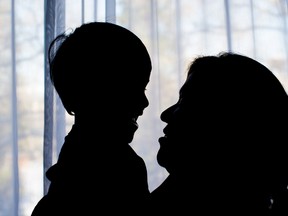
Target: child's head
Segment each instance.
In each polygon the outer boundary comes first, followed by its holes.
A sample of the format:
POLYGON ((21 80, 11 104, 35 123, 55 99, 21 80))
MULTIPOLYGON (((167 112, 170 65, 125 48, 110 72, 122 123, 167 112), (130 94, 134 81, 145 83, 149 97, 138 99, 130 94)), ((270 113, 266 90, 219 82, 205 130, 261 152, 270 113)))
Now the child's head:
MULTIPOLYGON (((91 109, 91 105, 100 106, 104 104, 109 106, 113 105, 111 97, 119 100, 119 97, 124 98, 125 107, 130 106, 137 110, 137 103, 141 103, 134 100, 136 98, 141 98, 144 90, 149 80, 151 69, 151 62, 150 57, 144 45, 138 37, 133 33, 125 28, 111 23, 99 22, 91 22, 83 25, 75 29, 75 31, 69 34, 62 34, 55 39, 51 44, 49 50, 50 74, 51 80, 67 112, 72 115, 80 111, 91 109), (55 44, 59 44, 59 48, 56 50, 55 44)), ((139 111, 131 111, 132 113, 139 111)))

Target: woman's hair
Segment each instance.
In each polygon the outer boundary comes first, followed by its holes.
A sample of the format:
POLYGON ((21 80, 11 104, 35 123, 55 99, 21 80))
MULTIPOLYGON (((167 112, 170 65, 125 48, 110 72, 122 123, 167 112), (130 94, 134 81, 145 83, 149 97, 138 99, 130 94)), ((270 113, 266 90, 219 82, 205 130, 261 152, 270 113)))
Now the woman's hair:
POLYGON ((192 83, 189 87, 194 92, 193 103, 201 114, 199 118, 199 124, 205 124, 209 130, 203 131, 212 142, 216 144, 216 148, 225 147, 228 153, 223 155, 229 156, 229 154, 234 155, 229 159, 238 160, 247 168, 252 169, 256 166, 259 172, 268 173, 263 182, 271 182, 275 181, 288 183, 288 166, 287 162, 288 152, 287 136, 288 128, 288 97, 285 89, 281 83, 273 73, 265 66, 259 62, 246 56, 234 53, 224 52, 214 56, 201 56, 195 59, 189 67, 188 74, 192 76, 192 83), (233 153, 227 149, 233 149, 233 153), (194 99, 197 94, 198 100, 194 99))

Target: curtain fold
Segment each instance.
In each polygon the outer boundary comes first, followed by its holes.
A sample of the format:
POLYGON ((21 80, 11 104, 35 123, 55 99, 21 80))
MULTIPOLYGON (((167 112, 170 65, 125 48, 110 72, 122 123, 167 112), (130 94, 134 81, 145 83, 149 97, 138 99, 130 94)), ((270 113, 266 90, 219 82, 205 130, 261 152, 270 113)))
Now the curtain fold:
POLYGON ((225 5, 225 13, 226 27, 227 43, 227 49, 228 51, 232 51, 232 43, 231 32, 230 15, 230 11, 229 0, 226 0, 224 1, 225 5))
POLYGON ((106 13, 105 20, 107 22, 116 23, 116 7, 115 0, 106 0, 106 11, 105 15, 106 13))
POLYGON ((44 113, 44 131, 43 156, 44 154, 43 161, 43 182, 44 194, 46 194, 49 186, 49 182, 45 176, 45 173, 52 164, 53 129, 53 121, 54 117, 53 106, 54 90, 49 77, 49 67, 48 60, 47 51, 49 47, 49 42, 52 41, 55 35, 55 15, 56 1, 52 0, 46 0, 45 3, 45 37, 44 44, 45 42, 44 55, 45 70, 44 73, 44 108, 45 106, 44 113))
POLYGON ((13 160, 12 159, 13 168, 13 202, 12 215, 18 216, 19 204, 19 176, 18 155, 18 124, 17 103, 17 86, 16 65, 16 59, 15 38, 15 1, 13 0, 11 2, 11 51, 12 79, 12 83, 11 87, 12 87, 11 93, 12 99, 12 118, 11 116, 12 122, 12 140, 13 146, 12 144, 13 160))
POLYGON ((28 0, 22 1, 4 0, 0 2, 0 23, 2 27, 0 35, 1 56, 0 61, 0 137, 0 215, 23 216, 29 216, 36 203, 47 191, 49 183, 45 176, 47 169, 56 162, 60 150, 64 141, 65 136, 73 124, 73 118, 66 113, 59 98, 50 82, 48 58, 47 53, 50 42, 60 33, 72 31, 81 24, 95 20, 116 23, 129 29, 139 36, 147 47, 152 59, 153 67, 151 78, 147 88, 147 94, 150 104, 139 119, 139 128, 131 145, 139 155, 143 158, 147 165, 150 191, 155 188, 167 177, 167 172, 157 164, 156 155, 159 147, 158 139, 162 134, 162 130, 165 124, 160 121, 160 112, 177 101, 178 92, 186 77, 186 70, 190 61, 199 55, 214 55, 221 51, 231 51, 247 55, 259 61, 272 70, 288 91, 288 79, 287 0, 264 0, 260 1, 246 0, 152 0, 148 1, 138 0, 48 0, 42 1, 28 0))
POLYGON ((44 63, 45 63, 44 80, 44 107, 45 105, 44 114, 44 128, 43 159, 44 163, 43 164, 44 194, 46 194, 49 186, 49 182, 45 175, 45 173, 49 167, 53 164, 53 152, 55 148, 58 155, 63 142, 63 138, 65 135, 65 111, 59 98, 55 93, 54 88, 51 83, 49 73, 48 51, 51 41, 59 34, 64 32, 65 26, 65 1, 49 0, 45 2, 45 36, 44 63), (53 142, 53 137, 55 137, 55 142, 53 142))

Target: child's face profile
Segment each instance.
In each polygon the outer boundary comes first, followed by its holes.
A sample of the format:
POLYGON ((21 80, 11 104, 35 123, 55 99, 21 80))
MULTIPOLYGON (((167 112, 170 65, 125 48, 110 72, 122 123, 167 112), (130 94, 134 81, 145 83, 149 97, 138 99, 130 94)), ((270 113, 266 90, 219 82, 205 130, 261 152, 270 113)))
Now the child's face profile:
POLYGON ((151 69, 152 68, 144 70, 137 71, 138 75, 138 76, 133 79, 131 78, 130 84, 128 84, 127 89, 128 114, 128 143, 132 142, 134 135, 134 134, 138 128, 138 126, 137 121, 138 117, 142 115, 144 110, 149 104, 148 97, 147 99, 146 92, 146 87, 149 81, 151 69))

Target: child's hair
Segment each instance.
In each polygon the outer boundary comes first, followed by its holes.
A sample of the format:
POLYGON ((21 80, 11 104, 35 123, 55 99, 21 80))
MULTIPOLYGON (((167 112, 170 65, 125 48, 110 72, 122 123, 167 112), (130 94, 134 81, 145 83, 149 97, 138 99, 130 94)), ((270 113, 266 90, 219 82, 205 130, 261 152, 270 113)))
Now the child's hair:
POLYGON ((48 52, 50 68, 50 78, 67 112, 71 115, 75 115, 75 100, 93 89, 97 87, 95 83, 100 84, 104 82, 110 82, 112 87, 116 84, 115 88, 120 86, 121 82, 131 76, 133 71, 138 71, 134 68, 140 68, 151 67, 150 57, 142 41, 132 32, 125 28, 112 23, 100 22, 92 22, 84 24, 71 33, 64 33, 55 38, 51 43, 48 52))

